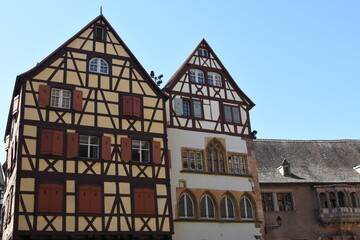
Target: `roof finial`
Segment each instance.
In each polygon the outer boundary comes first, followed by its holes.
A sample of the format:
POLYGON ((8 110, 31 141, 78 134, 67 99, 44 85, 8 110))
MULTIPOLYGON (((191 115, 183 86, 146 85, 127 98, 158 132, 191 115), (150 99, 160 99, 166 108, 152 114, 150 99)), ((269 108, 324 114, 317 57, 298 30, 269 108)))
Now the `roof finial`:
POLYGON ((102 6, 100 6, 100 15, 102 15, 102 6))

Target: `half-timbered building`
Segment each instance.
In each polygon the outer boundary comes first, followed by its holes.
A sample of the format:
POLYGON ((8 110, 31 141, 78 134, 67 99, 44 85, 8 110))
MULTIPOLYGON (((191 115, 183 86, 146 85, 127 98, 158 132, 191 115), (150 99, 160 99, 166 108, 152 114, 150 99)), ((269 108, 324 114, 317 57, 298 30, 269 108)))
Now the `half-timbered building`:
POLYGON ((4 199, 3 216, 3 240, 13 239, 170 239, 173 231, 170 195, 168 150, 166 135, 165 102, 167 98, 152 80, 103 15, 100 15, 33 68, 17 77, 5 135, 7 155, 6 173, 7 183, 4 199))
POLYGON ((255 104, 245 95, 232 78, 206 41, 202 40, 181 67, 173 76, 163 89, 169 96, 167 103, 168 134, 169 148, 171 150, 172 166, 170 170, 171 179, 175 234, 174 239, 199 239, 215 240, 250 239, 261 238, 261 225, 263 218, 261 206, 261 200, 253 144, 253 137, 250 125, 249 111, 255 104))

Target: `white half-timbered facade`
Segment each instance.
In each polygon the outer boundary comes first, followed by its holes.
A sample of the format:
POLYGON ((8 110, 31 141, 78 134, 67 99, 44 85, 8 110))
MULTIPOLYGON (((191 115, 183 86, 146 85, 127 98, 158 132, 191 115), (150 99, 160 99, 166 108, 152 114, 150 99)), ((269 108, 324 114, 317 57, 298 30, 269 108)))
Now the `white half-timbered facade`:
POLYGON ((255 105, 240 89, 220 61, 206 41, 202 40, 196 48, 180 68, 173 76, 164 88, 169 97, 167 102, 168 140, 168 145, 171 152, 172 166, 170 173, 175 232, 174 239, 205 239, 209 240, 228 239, 253 239, 260 237, 263 217, 261 209, 261 201, 259 193, 259 186, 253 146, 253 137, 250 125, 249 110, 255 105))

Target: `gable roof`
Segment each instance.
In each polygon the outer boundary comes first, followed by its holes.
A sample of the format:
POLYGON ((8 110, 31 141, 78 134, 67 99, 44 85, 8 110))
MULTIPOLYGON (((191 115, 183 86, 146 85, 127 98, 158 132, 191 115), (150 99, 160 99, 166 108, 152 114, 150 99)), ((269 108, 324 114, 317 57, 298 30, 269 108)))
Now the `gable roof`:
POLYGON ((252 101, 239 87, 229 73, 208 43, 205 39, 202 39, 198 45, 189 56, 183 63, 178 70, 177 70, 166 84, 163 89, 165 91, 171 90, 184 72, 184 68, 188 65, 193 65, 189 62, 195 54, 198 49, 201 48, 208 50, 211 55, 213 55, 214 58, 221 68, 221 71, 223 71, 227 78, 227 79, 232 86, 237 92, 238 94, 244 98, 249 105, 250 109, 256 105, 252 102, 252 101))
MULTIPOLYGON (((56 57, 59 52, 94 24, 100 20, 102 20, 114 35, 115 37, 123 47, 130 57, 139 68, 139 70, 146 74, 147 81, 152 89, 160 96, 165 100, 169 97, 158 87, 137 59, 110 24, 104 16, 101 14, 95 18, 84 27, 78 32, 55 50, 49 55, 40 62, 36 64, 33 68, 17 76, 15 83, 13 92, 12 99, 16 96, 21 86, 22 79, 35 75, 39 69, 51 63, 52 60, 56 57)), ((11 103, 8 116, 7 127, 6 127, 4 139, 10 130, 11 122, 11 103)))
POLYGON ((352 168, 360 165, 360 140, 321 140, 313 141, 291 140, 254 140, 255 150, 260 183, 325 183, 329 184, 334 183, 360 183, 360 173, 352 168), (276 169, 284 161, 284 157, 288 161, 291 167, 291 176, 284 176, 276 169))

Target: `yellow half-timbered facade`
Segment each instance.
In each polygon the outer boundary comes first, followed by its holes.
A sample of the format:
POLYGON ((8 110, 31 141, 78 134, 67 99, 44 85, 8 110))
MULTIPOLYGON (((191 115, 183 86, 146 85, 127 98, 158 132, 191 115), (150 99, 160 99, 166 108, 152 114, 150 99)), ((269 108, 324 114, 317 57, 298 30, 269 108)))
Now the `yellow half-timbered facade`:
POLYGON ((206 41, 202 40, 184 63, 172 77, 163 89, 169 96, 167 103, 168 135, 169 149, 171 149, 172 167, 170 171, 175 230, 174 239, 179 240, 186 239, 199 240, 203 239, 212 240, 224 239, 228 240, 249 239, 261 239, 263 216, 259 191, 259 185, 253 141, 255 132, 251 132, 249 113, 254 104, 240 89, 206 41))
POLYGON ((173 232, 172 215, 170 196, 169 164, 166 131, 165 103, 167 98, 154 82, 104 17, 101 14, 31 70, 18 76, 16 82, 6 130, 6 149, 8 154, 6 166, 6 186, 3 211, 3 240, 13 239, 170 239, 173 232))

